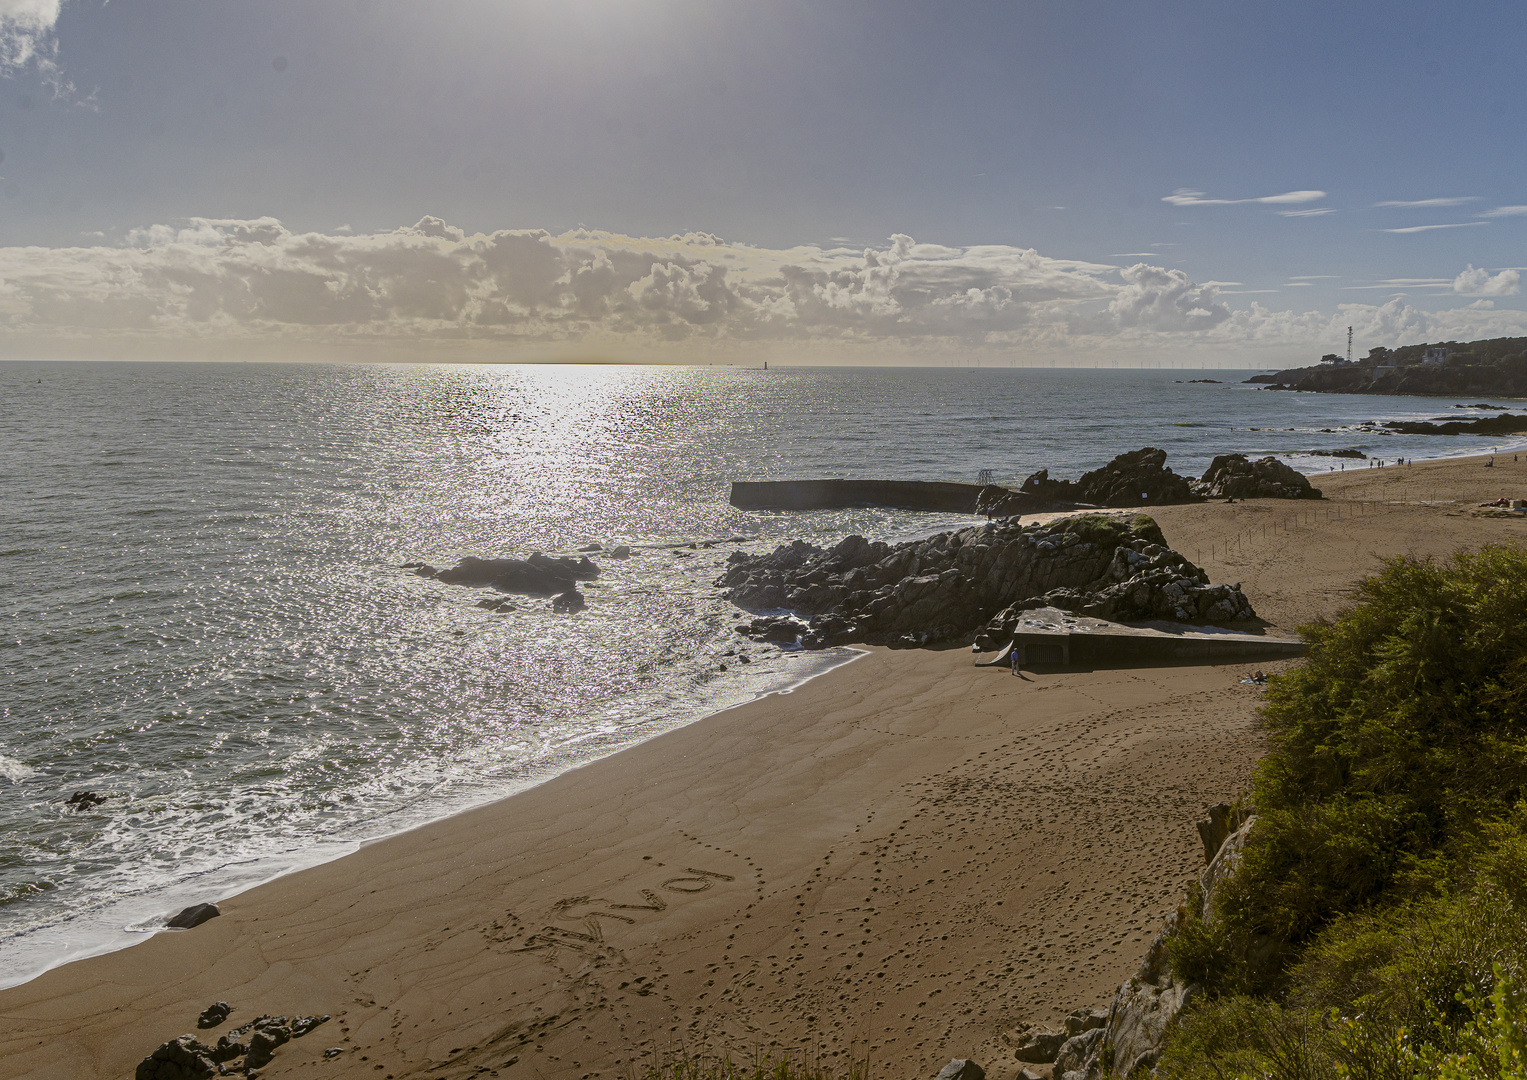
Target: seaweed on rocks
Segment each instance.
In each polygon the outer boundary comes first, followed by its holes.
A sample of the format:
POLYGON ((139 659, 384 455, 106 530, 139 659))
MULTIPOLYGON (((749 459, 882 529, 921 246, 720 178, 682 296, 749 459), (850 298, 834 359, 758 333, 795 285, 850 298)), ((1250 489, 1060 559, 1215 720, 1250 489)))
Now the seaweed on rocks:
POLYGON ((1048 605, 1108 620, 1157 619, 1221 624, 1255 616, 1238 586, 1211 584, 1205 572, 1168 547, 1155 521, 1147 516, 1088 514, 1026 527, 1013 518, 893 546, 855 535, 826 549, 798 540, 763 555, 733 554, 717 583, 728 599, 760 616, 737 629, 748 636, 818 648, 854 641, 903 647, 1010 635, 1023 611, 1048 605))

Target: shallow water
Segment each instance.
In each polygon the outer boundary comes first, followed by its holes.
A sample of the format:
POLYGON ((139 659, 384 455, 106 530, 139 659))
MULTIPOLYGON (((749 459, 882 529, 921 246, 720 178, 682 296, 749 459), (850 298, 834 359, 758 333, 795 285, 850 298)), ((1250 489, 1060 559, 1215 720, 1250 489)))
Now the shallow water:
MULTIPOLYGON (((825 476, 973 480, 981 467, 1014 482, 1040 466, 1069 477, 1146 443, 1169 450, 1176 471, 1197 474, 1214 454, 1362 446, 1387 458, 1489 449, 1490 439, 1376 436, 1353 431, 1362 420, 1472 415, 1447 401, 1299 395, 1175 381, 1182 372, 1128 371, 567 367, 26 364, 0 364, 0 823, 0 984, 16 982, 65 957, 121 944, 167 911, 351 849, 355 843, 491 798, 820 670, 847 654, 790 654, 740 641, 731 630, 738 613, 711 586, 729 551, 800 537, 821 541, 855 531, 886 540, 925 534, 963 519, 874 510, 744 515, 726 504, 730 480, 825 476), (604 569, 578 616, 553 615, 546 600, 526 599, 507 616, 476 609, 477 592, 421 579, 397 568, 403 561, 569 552, 593 542, 633 544, 629 561, 593 555, 604 569), (61 802, 80 788, 111 796, 98 810, 74 813, 61 802)), ((1330 460, 1293 456, 1296 467, 1327 468, 1330 460)))

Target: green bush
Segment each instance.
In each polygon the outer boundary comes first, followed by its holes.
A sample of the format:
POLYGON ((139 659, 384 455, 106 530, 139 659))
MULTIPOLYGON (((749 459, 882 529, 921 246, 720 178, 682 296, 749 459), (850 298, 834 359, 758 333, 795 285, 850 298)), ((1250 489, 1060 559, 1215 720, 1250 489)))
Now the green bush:
POLYGON ((1239 872, 1219 892, 1210 926, 1190 927, 1174 961, 1181 975, 1230 991, 1272 992, 1298 949, 1333 918, 1435 889, 1439 868, 1463 854, 1485 822, 1503 818, 1527 791, 1527 550, 1498 544, 1444 563, 1399 558, 1359 586, 1357 604, 1338 618, 1302 628, 1311 645, 1308 662, 1270 684, 1264 718, 1270 749, 1256 773, 1254 800, 1261 818, 1239 872), (1282 959, 1258 972, 1240 970, 1244 947, 1257 942, 1282 959))
POLYGON ((1259 818, 1237 872, 1216 891, 1213 910, 1187 904, 1169 949, 1177 976, 1200 984, 1206 993, 1173 1030, 1159 1068, 1161 1076, 1200 1080, 1255 1076, 1291 1080, 1527 1080, 1527 1010, 1521 989, 1527 982, 1527 551, 1499 544, 1442 564, 1397 559, 1359 587, 1356 604, 1336 619, 1304 628, 1312 647, 1306 664, 1270 685, 1264 718, 1270 745, 1253 787, 1259 818))

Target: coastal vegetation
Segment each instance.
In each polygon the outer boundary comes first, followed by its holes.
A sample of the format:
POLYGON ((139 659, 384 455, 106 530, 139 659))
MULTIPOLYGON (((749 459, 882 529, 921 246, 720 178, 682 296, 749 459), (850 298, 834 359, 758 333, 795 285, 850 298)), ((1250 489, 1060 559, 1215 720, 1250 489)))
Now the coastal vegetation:
POLYGON ((1239 866, 1203 903, 1185 905, 1169 947, 1175 976, 1202 989, 1171 1031, 1158 1071, 1181 1080, 1250 1076, 1371 1080, 1527 1076, 1527 585, 1527 549, 1503 543, 1442 562, 1397 558, 1358 587, 1355 605, 1335 619, 1306 627, 1309 661, 1270 683, 1264 717, 1269 743, 1243 814, 1256 814, 1239 866))

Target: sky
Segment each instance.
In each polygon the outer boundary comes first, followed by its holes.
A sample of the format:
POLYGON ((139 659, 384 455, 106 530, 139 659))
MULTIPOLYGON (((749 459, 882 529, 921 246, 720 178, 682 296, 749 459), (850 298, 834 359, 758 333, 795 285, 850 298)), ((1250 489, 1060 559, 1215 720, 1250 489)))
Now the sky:
POLYGON ((1517 70, 1527 42, 1527 4, 1501 3, 902 2, 898 0, 408 0, 0 0, 0 357, 461 360, 584 359, 702 362, 1290 365, 1345 351, 1349 324, 1358 357, 1374 346, 1527 334, 1527 99, 1517 70))

